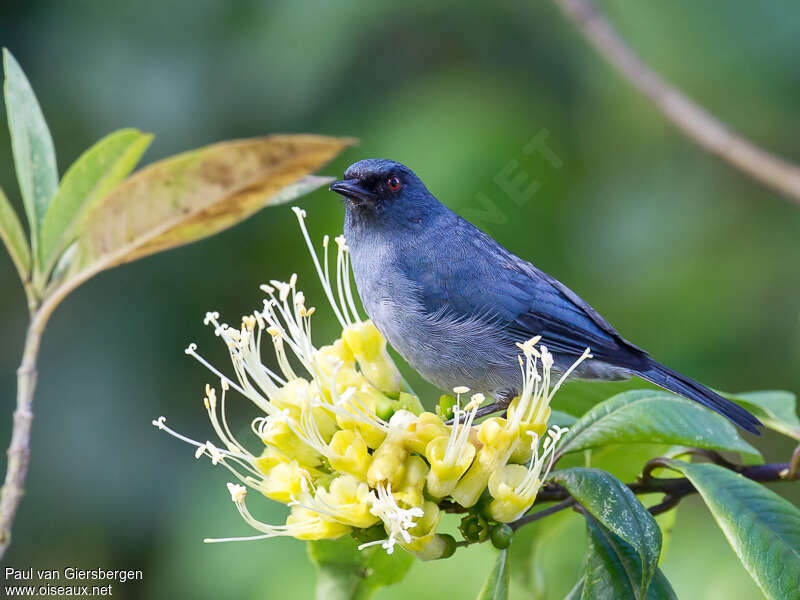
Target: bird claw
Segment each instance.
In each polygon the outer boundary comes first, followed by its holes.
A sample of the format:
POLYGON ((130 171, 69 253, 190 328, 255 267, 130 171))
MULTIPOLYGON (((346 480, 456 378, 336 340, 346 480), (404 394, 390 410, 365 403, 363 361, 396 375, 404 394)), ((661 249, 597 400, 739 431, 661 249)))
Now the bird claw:
MULTIPOLYGON (((477 410, 474 419, 477 419, 492 414, 504 411, 509 407, 513 395, 506 397, 501 397, 492 403, 482 407, 477 410)), ((454 423, 454 419, 452 418, 444 422, 447 425, 451 425, 454 423)))

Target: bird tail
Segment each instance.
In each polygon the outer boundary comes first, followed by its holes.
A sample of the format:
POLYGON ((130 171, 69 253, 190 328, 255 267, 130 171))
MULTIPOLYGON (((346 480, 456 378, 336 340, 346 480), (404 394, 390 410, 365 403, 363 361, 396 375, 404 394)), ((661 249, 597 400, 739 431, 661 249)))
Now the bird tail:
POLYGON ((759 434, 758 426, 764 425, 748 411, 699 383, 657 362, 650 360, 648 367, 635 373, 640 377, 658 386, 699 403, 724 416, 750 433, 759 434))

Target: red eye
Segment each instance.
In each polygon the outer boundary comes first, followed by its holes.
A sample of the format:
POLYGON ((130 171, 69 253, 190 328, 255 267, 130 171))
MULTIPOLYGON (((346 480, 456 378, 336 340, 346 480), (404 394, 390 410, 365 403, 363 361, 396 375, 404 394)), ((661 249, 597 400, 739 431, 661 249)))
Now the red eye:
POLYGON ((394 176, 387 179, 387 185, 391 191, 395 191, 395 192, 399 190, 401 186, 401 182, 399 178, 394 176))

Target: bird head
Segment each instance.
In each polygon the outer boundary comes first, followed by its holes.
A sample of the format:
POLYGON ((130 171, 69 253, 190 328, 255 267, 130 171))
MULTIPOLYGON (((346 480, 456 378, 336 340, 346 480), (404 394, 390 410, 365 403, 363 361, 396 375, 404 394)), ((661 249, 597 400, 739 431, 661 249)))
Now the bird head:
POLYGON ((402 164, 388 159, 366 159, 355 163, 346 169, 343 180, 334 182, 329 189, 344 197, 348 215, 360 221, 378 221, 388 224, 401 224, 405 222, 418 222, 420 218, 439 205, 438 201, 432 196, 423 183, 409 168, 402 164))

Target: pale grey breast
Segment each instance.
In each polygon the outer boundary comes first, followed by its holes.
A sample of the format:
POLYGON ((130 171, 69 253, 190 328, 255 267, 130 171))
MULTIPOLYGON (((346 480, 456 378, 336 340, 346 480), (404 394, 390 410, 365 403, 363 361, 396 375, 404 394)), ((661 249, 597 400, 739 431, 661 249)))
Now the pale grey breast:
POLYGON ((457 318, 444 306, 434 312, 427 310, 419 300, 418 285, 404 274, 397 259, 398 247, 372 240, 368 251, 354 252, 352 259, 354 277, 367 314, 388 341, 407 362, 426 379, 443 390, 450 391, 456 386, 466 386, 477 392, 491 393, 517 386, 520 378, 513 345, 502 339, 496 323, 481 314, 457 318))

